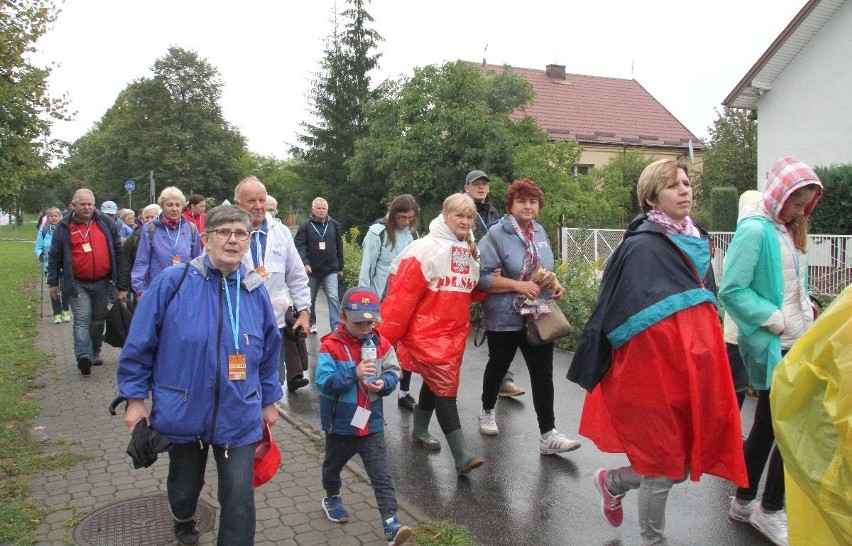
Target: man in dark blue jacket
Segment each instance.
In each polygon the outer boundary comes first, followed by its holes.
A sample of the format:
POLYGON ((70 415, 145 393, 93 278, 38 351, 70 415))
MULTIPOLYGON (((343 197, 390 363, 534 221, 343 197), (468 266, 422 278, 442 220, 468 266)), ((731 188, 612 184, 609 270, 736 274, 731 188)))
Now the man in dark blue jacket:
POLYGON ((328 202, 320 196, 313 200, 310 218, 298 227, 294 242, 308 275, 311 297, 310 318, 311 334, 317 333, 316 322, 315 303, 320 284, 327 297, 330 326, 330 330, 334 331, 339 321, 340 306, 338 284, 343 275, 344 263, 342 232, 340 224, 328 215, 328 202))
POLYGON ((116 278, 121 249, 118 227, 113 220, 95 208, 95 199, 92 190, 82 188, 75 192, 72 202, 74 210, 65 215, 56 228, 49 255, 47 280, 51 298, 58 299, 60 295, 60 276, 73 316, 73 328, 74 350, 78 368, 83 376, 91 375, 91 366, 99 366, 104 363, 100 356, 105 323, 112 287, 116 278))

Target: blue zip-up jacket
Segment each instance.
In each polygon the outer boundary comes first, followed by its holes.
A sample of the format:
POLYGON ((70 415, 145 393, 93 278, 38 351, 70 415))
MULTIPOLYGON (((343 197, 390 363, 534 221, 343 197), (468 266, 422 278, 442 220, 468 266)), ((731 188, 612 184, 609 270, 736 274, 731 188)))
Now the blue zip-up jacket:
MULTIPOLYGON (((519 279, 526 247, 525 243, 520 240, 506 215, 490 228, 487 234, 479 241, 480 259, 482 267, 477 289, 487 292, 491 286, 494 270, 500 268, 502 277, 519 279)), ((513 308, 513 303, 518 294, 517 292, 491 293, 480 305, 482 309, 482 320, 486 331, 523 331, 523 317, 513 308)), ((548 271, 554 271, 554 255, 547 234, 541 225, 534 221, 534 241, 541 259, 541 266, 548 271)), ((550 292, 542 293, 542 298, 550 297, 550 292)))
MULTIPOLYGON (((65 214, 59 223, 53 237, 50 248, 48 264, 48 286, 52 287, 59 286, 60 274, 62 277, 62 289, 69 295, 75 297, 79 295, 72 267, 72 263, 70 239, 70 222, 75 212, 70 212, 65 214)), ((110 274, 112 282, 115 284, 119 260, 121 256, 122 248, 117 227, 114 221, 96 209, 93 213, 92 219, 97 222, 100 229, 105 236, 109 250, 111 269, 110 274)))
MULTIPOLYGON (((138 304, 118 365, 118 387, 121 395, 131 399, 145 399, 152 394, 151 422, 154 429, 176 443, 201 442, 232 448, 253 444, 261 438, 262 408, 283 397, 278 375, 281 339, 270 301, 261 277, 252 271, 241 278, 239 314, 239 353, 245 355, 247 380, 231 381, 228 376, 228 356, 235 353, 235 342, 221 274, 205 255, 192 260, 182 282, 186 264, 169 267, 155 279, 138 304)), ((233 308, 236 312, 236 271, 226 278, 233 308)))
POLYGON ((382 398, 395 390, 401 370, 394 348, 374 328, 373 335, 377 343, 377 367, 381 370, 380 378, 384 383, 384 388, 377 394, 368 392, 357 377, 355 369, 361 354, 361 342, 349 334, 341 322, 335 330, 322 338, 322 344, 317 358, 316 383, 321 394, 320 405, 322 427, 325 432, 333 434, 362 436, 381 431, 384 424, 382 398), (351 424, 358 406, 371 410, 367 425, 364 429, 358 429, 351 424))
POLYGON ((182 216, 179 228, 175 230, 168 229, 161 221, 162 214, 143 226, 139 232, 139 238, 136 256, 131 273, 131 287, 137 293, 142 293, 146 291, 153 280, 164 270, 173 265, 173 256, 178 255, 183 263, 187 262, 201 254, 200 234, 196 233, 194 244, 190 225, 182 216), (153 241, 150 234, 150 225, 154 226, 153 241))
POLYGON ((39 230, 34 249, 35 258, 42 258, 43 255, 42 265, 43 273, 46 274, 49 260, 49 256, 48 256, 52 241, 54 231, 59 226, 51 226, 50 224, 46 224, 39 230))

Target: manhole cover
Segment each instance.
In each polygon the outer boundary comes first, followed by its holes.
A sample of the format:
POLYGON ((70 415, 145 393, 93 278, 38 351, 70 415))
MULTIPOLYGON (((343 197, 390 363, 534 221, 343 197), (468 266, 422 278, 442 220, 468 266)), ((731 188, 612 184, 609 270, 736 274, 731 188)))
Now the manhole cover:
MULTIPOLYGON (((73 537, 75 544, 83 546, 157 546, 174 544, 173 520, 169 511, 167 496, 162 493, 124 500, 99 509, 86 516, 74 529, 73 537)), ((199 500, 195 519, 199 532, 207 531, 212 527, 216 516, 216 509, 205 501, 199 500)))

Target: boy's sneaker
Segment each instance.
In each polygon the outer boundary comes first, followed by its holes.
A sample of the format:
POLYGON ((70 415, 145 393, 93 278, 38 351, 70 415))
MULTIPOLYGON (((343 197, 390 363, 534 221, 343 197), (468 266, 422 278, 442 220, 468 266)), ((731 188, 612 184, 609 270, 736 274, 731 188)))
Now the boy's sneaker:
POLYGON ((758 505, 758 501, 754 499, 742 505, 735 497, 732 499, 728 514, 731 519, 742 522, 749 523, 750 517, 758 505))
POLYGON ((614 495, 606 488, 605 479, 607 474, 607 470, 600 468, 595 473, 595 485, 602 497, 601 504, 601 510, 604 517, 611 526, 616 527, 620 526, 623 521, 623 510, 621 501, 625 494, 618 495, 614 495))
POLYGON ((499 430, 496 423, 496 408, 491 410, 481 410, 481 413, 478 418, 479 422, 479 431, 484 435, 494 436, 499 434, 499 430))
POLYGON ((71 314, 70 311, 63 311, 61 314, 62 322, 70 322, 71 318, 71 314))
POLYGON ((416 405, 416 401, 409 392, 400 392, 398 400, 398 406, 409 411, 413 411, 416 405))
POLYGON ((395 515, 383 521, 383 525, 385 538, 387 540, 388 546, 397 546, 403 544, 411 537, 412 533, 411 529, 407 526, 401 525, 395 515))
POLYGON ((554 429, 549 432, 541 436, 540 445, 540 453, 543 455, 550 455, 560 453, 573 451, 580 447, 580 442, 568 438, 554 429))
POLYGON ((783 510, 772 512, 765 512, 759 504, 755 508, 749 519, 750 523, 774 544, 778 546, 788 546, 788 525, 786 515, 783 510))
POLYGON ((196 525, 194 520, 179 522, 181 521, 174 521, 174 533, 176 538, 181 545, 190 546, 197 544, 199 539, 199 533, 196 528, 196 525))
POLYGON ((349 515, 343 506, 341 495, 332 495, 334 496, 325 497, 322 502, 323 509, 328 519, 333 522, 344 523, 349 521, 349 515))
POLYGON ((62 315, 60 314, 55 314, 54 317, 53 323, 55 324, 59 324, 62 323, 62 315))

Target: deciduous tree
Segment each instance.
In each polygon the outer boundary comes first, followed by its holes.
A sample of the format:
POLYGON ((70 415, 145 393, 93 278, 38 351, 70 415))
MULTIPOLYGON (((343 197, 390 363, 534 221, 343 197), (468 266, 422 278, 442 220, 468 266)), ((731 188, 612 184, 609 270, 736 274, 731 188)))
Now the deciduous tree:
POLYGON ((0 5, 0 207, 8 208, 11 200, 20 193, 23 186, 41 176, 51 158, 60 151, 60 142, 49 139, 52 121, 68 119, 67 103, 64 97, 53 98, 49 95, 47 79, 51 68, 35 66, 28 57, 35 49, 36 42, 48 29, 58 12, 50 0, 1 0, 0 5))

